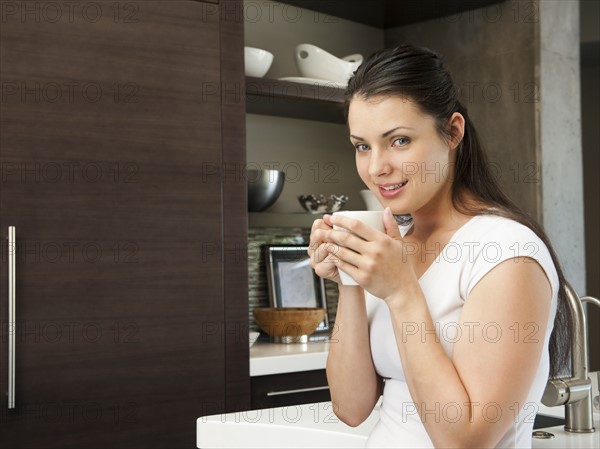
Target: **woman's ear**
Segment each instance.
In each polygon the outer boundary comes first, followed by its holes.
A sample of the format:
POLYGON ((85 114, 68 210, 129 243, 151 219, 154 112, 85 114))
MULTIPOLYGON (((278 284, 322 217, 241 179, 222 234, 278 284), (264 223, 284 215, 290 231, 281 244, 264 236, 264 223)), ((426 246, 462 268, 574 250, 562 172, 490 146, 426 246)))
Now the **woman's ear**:
POLYGON ((465 130, 465 119, 463 115, 458 112, 454 112, 450 118, 449 123, 451 137, 450 142, 450 149, 455 150, 463 139, 465 130))

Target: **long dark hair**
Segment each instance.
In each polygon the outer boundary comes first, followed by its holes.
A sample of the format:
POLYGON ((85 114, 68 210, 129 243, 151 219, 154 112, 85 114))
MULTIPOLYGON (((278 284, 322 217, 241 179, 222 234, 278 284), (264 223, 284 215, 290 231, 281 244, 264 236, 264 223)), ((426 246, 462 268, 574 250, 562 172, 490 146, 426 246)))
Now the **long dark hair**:
POLYGON ((475 128, 466 108, 459 102, 459 92, 454 83, 440 56, 426 48, 405 45, 394 48, 378 51, 365 60, 350 79, 346 92, 347 99, 346 112, 352 99, 356 96, 366 99, 381 96, 401 96, 414 102, 421 110, 434 118, 439 135, 448 140, 452 138, 448 122, 454 111, 462 114, 465 120, 465 130, 463 139, 458 149, 451 192, 453 205, 460 212, 469 215, 491 214, 506 217, 529 227, 547 246, 558 274, 559 286, 557 310, 553 331, 549 342, 550 364, 550 375, 556 378, 569 363, 572 319, 565 292, 565 277, 553 247, 541 226, 531 217, 523 211, 503 193, 490 170, 486 155, 481 145, 475 128), (469 194, 475 201, 468 200, 469 194))

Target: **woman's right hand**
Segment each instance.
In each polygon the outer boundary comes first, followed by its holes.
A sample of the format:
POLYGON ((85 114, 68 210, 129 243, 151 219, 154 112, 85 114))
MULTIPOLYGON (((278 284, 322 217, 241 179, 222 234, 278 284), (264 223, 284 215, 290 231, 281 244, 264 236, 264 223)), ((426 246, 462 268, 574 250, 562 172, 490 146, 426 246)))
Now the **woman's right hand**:
POLYGON ((335 256, 331 252, 327 250, 328 245, 330 250, 336 245, 323 240, 322 231, 328 231, 334 228, 330 221, 330 215, 324 215, 323 219, 318 219, 314 221, 311 229, 310 242, 308 252, 310 259, 310 264, 318 276, 324 279, 329 279, 341 285, 341 282, 338 269, 330 258, 335 256))

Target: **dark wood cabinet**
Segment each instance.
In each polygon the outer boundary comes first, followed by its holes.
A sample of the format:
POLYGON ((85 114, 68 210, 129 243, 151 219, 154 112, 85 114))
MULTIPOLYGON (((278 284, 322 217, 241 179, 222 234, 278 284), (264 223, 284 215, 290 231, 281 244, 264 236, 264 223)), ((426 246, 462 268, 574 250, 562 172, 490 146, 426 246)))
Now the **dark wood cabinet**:
POLYGON ((275 407, 290 406, 309 403, 329 401, 331 399, 326 376, 325 370, 308 371, 251 377, 252 400, 252 409, 259 409, 275 407))
POLYGON ((195 419, 201 415, 249 408, 246 266, 226 246, 244 249, 247 229, 245 181, 223 175, 222 164, 245 164, 244 102, 222 101, 221 85, 243 85, 243 21, 222 20, 221 8, 241 9, 241 0, 221 0, 221 4, 167 0, 146 2, 97 2, 93 8, 56 11, 42 2, 2 2, 2 24, 0 28, 0 79, 3 97, 0 106, 0 319, 2 326, 0 357, 0 448, 110 448, 195 447, 195 419), (16 326, 9 322, 7 296, 9 247, 6 241, 8 226, 16 227, 16 326), (8 410, 7 341, 14 328, 16 408, 8 410))

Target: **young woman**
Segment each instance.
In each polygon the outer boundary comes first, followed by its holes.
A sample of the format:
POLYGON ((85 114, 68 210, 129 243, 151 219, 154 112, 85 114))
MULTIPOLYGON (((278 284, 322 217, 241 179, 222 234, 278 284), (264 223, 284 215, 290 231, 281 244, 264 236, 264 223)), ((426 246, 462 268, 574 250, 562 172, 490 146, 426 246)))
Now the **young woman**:
POLYGON ((338 282, 340 293, 334 341, 330 345, 327 374, 336 416, 353 427, 365 421, 383 393, 380 419, 369 438, 367 447, 481 447, 530 448, 533 419, 550 373, 555 375, 566 360, 570 318, 564 295, 564 279, 554 251, 542 229, 500 191, 486 164, 486 159, 473 125, 439 56, 424 48, 405 46, 378 52, 367 59, 348 82, 348 124, 359 176, 386 208, 384 214, 385 234, 347 217, 326 216, 312 225, 309 255, 317 275, 338 282), (353 277, 360 286, 341 286, 339 275, 340 268, 353 277), (392 214, 411 214, 410 225, 398 227, 392 214), (353 232, 334 231, 334 224, 353 232))

